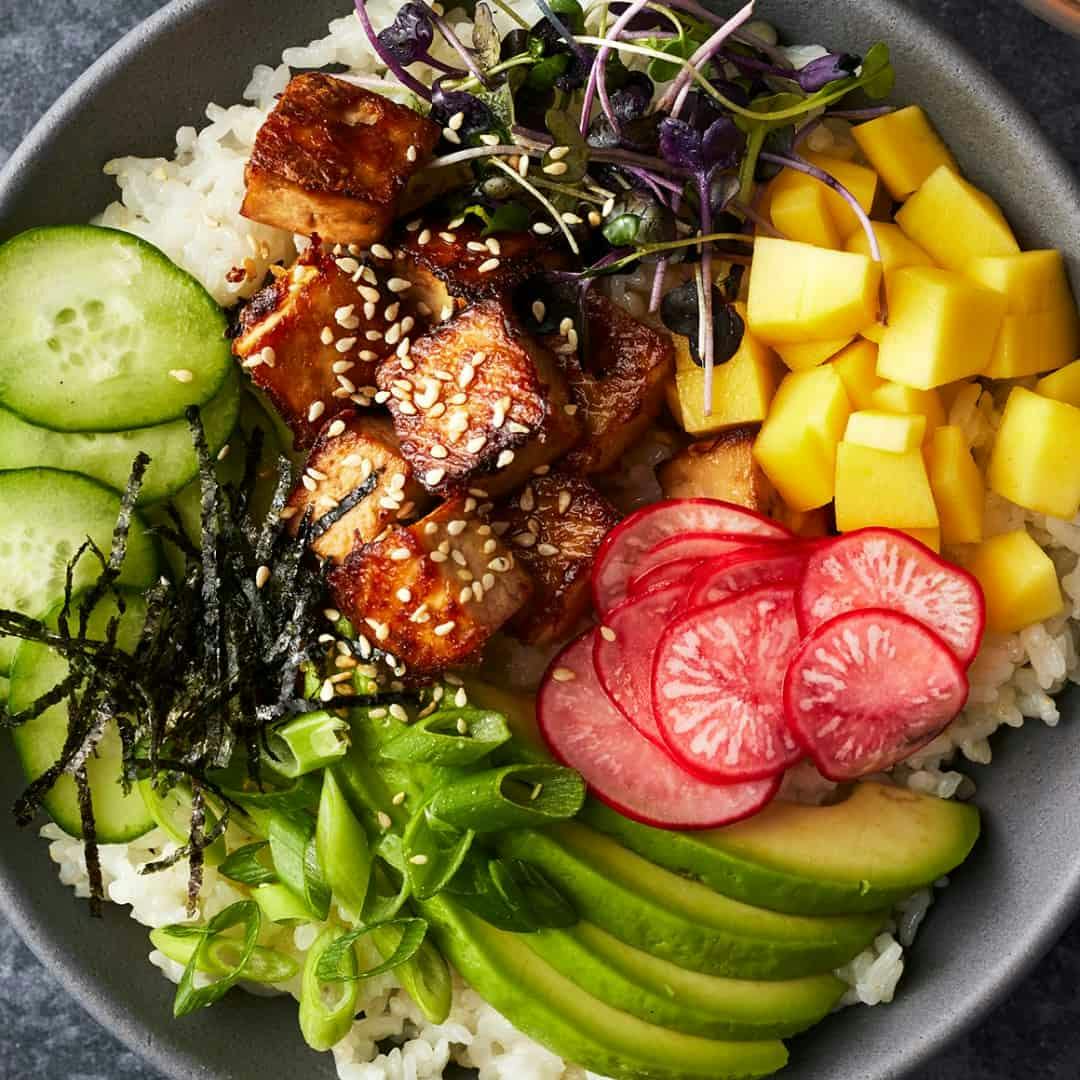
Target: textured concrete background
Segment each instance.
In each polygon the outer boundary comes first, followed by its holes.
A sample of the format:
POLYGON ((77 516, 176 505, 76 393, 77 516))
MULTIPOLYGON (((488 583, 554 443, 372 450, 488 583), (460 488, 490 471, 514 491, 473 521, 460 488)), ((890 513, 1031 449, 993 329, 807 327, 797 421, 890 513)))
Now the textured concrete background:
MULTIPOLYGON (((0 165, 59 93, 121 34, 160 6, 158 0, 0 0, 0 165)), ((66 996, 61 985, 42 970, 0 915, 0 1080, 153 1080, 155 1073, 117 1043, 66 996)), ((1078 923, 1004 1008, 992 1015, 983 1026, 911 1080, 1015 1080, 1037 1076, 1044 1080, 1076 1080, 1080 1072, 1080 927, 1078 923)), ((916 0, 915 6, 964 42, 1028 107, 1076 166, 1080 169, 1080 45, 1039 23, 1009 0, 916 0)))

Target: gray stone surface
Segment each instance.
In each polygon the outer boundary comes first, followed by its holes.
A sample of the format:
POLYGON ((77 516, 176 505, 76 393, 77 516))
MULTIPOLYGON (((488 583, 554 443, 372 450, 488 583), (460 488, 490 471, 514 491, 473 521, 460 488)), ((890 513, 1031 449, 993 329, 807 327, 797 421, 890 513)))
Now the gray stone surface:
MULTIPOLYGON (((56 96, 121 34, 160 5, 156 0, 0 0, 0 165, 56 96)), ((1045 1080, 1075 1080, 1080 1074, 1080 1004, 1075 989, 1080 980, 1080 927, 1077 923, 1002 1009, 911 1080, 1009 1080, 1037 1076, 1045 1080)), ((96 1025, 39 966, 0 915, 0 1080, 152 1080, 157 1075, 96 1025)), ((1010 0, 917 0, 913 5, 960 39, 1028 106, 1073 164, 1080 168, 1080 45, 1040 24, 1010 0)))

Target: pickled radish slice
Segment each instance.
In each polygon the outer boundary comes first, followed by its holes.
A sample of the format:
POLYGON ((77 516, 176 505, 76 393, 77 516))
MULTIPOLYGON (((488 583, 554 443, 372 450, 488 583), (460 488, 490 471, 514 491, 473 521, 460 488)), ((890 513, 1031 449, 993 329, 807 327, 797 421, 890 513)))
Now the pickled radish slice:
POLYGON ((799 582, 806 565, 806 552, 785 545, 776 554, 768 551, 746 551, 706 562, 695 574, 685 604, 687 610, 719 603, 733 596, 769 585, 796 586, 799 582))
POLYGON ((719 786, 700 781, 679 767, 668 754, 638 733, 607 698, 595 674, 592 659, 596 631, 591 631, 568 646, 556 659, 544 679, 538 695, 538 721, 542 735, 557 760, 580 772, 596 797, 627 817, 656 827, 685 830, 719 827, 752 815, 770 801, 779 787, 778 779, 719 786))
POLYGON ((923 545, 896 530, 874 528, 852 533, 820 546, 810 555, 796 601, 797 615, 804 634, 845 612, 868 608, 882 608, 901 611, 933 630, 949 645, 965 668, 971 663, 980 648, 985 622, 985 604, 981 588, 973 577, 965 571, 941 559, 923 545))
POLYGON ((800 641, 792 588, 772 586, 741 594, 714 606, 687 611, 668 626, 656 650, 652 676, 653 713, 660 731, 674 758, 701 778, 726 783, 775 776, 804 756, 799 745, 788 731, 783 713, 783 683, 788 664, 800 641))
POLYGON ((606 694, 630 723, 642 734, 658 745, 666 746, 653 717, 651 681, 653 655, 664 630, 682 606, 686 595, 685 587, 677 585, 630 597, 609 612, 595 639, 593 659, 599 680, 606 694))
POLYGON ((669 567, 675 563, 687 563, 694 560, 702 561, 745 552, 753 552, 762 547, 769 547, 778 541, 765 538, 752 539, 743 535, 733 534, 692 533, 669 538, 643 554, 631 577, 628 592, 632 594, 648 587, 653 571, 660 567, 669 567))
POLYGON ((660 564, 631 579, 629 586, 629 597, 634 597, 658 589, 665 589, 672 586, 682 586, 684 594, 691 584, 697 571, 701 569, 708 560, 700 559, 682 559, 660 564))
POLYGON ((592 579, 595 608, 603 615, 627 595, 629 578, 646 568, 637 566, 642 556, 665 539, 687 533, 747 534, 777 539, 790 538, 790 533, 778 524, 749 510, 722 501, 706 499, 685 499, 660 502, 644 508, 627 518, 608 534, 597 553, 592 579))
POLYGON ((967 676, 946 643, 920 622, 904 614, 881 608, 846 613, 818 627, 803 643, 790 664, 784 691, 785 712, 790 728, 824 776, 833 781, 845 781, 889 769, 932 741, 963 708, 968 692, 967 676))

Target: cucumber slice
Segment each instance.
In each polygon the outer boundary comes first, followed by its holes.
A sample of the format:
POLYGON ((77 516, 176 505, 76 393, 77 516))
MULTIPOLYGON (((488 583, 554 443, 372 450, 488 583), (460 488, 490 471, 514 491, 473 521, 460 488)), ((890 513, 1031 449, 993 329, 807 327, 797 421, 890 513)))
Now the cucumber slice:
MULTIPOLYGON (((135 456, 142 450, 151 457, 140 496, 140 503, 145 505, 167 498, 181 489, 195 477, 199 467, 186 417, 155 426, 113 433, 109 432, 74 433, 57 431, 29 423, 11 411, 0 408, 0 469, 18 469, 42 466, 81 473, 118 490, 125 488, 135 456)), ((209 450, 216 455, 222 448, 236 425, 240 404, 239 376, 231 372, 222 389, 201 409, 209 450)))
MULTIPOLYGON (((86 476, 49 469, 29 469, 0 473, 0 559, 0 609, 12 609, 35 618, 51 608, 64 593, 67 564, 88 536, 107 554, 120 508, 120 496, 86 476)), ((137 588, 149 587, 158 573, 158 546, 138 513, 133 518, 119 582, 137 588)), ((93 556, 82 558, 73 577, 75 591, 87 588, 99 575, 102 567, 93 556)), ((9 637, 0 635, 0 674, 7 674, 19 643, 9 637)))
MULTIPOLYGON (((156 824, 136 786, 126 796, 120 783, 121 742, 114 723, 110 722, 97 753, 88 760, 87 767, 98 840, 102 843, 126 843, 148 832, 156 824)), ((62 751, 68 731, 67 703, 58 704, 13 731, 14 746, 28 781, 33 781, 55 763, 62 751)), ((15 712, 23 710, 67 676, 67 660, 43 644, 28 641, 20 646, 12 669, 10 703, 15 712)), ((69 835, 82 837, 82 825, 75 782, 70 776, 60 777, 43 802, 52 819, 69 835)), ((139 593, 125 590, 126 610, 119 627, 118 643, 121 648, 133 649, 145 615, 145 605, 139 593)), ((88 625, 90 636, 103 637, 109 621, 118 612, 114 597, 106 597, 92 612, 88 625)), ((62 604, 51 610, 45 621, 55 627, 62 604)))
POLYGON ((216 395, 232 367, 225 315, 202 286, 153 246, 130 234, 94 226, 65 226, 30 230, 0 247, 0 293, 5 299, 6 325, 0 340, 0 403, 32 423, 65 431, 116 431, 153 425, 182 417, 185 407, 204 404, 216 395))

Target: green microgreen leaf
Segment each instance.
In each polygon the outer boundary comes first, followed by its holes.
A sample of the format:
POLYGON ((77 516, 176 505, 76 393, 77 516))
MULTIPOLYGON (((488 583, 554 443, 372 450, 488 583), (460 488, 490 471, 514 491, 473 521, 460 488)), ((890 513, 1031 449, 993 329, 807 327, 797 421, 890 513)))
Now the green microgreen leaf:
POLYGON ((590 149, 569 111, 564 108, 551 108, 545 115, 545 124, 554 139, 553 145, 545 154, 541 164, 541 171, 556 178, 560 184, 575 184, 584 177, 588 168, 590 149), (553 166, 559 175, 548 172, 553 166), (557 151, 557 156, 552 156, 553 151, 557 151))

